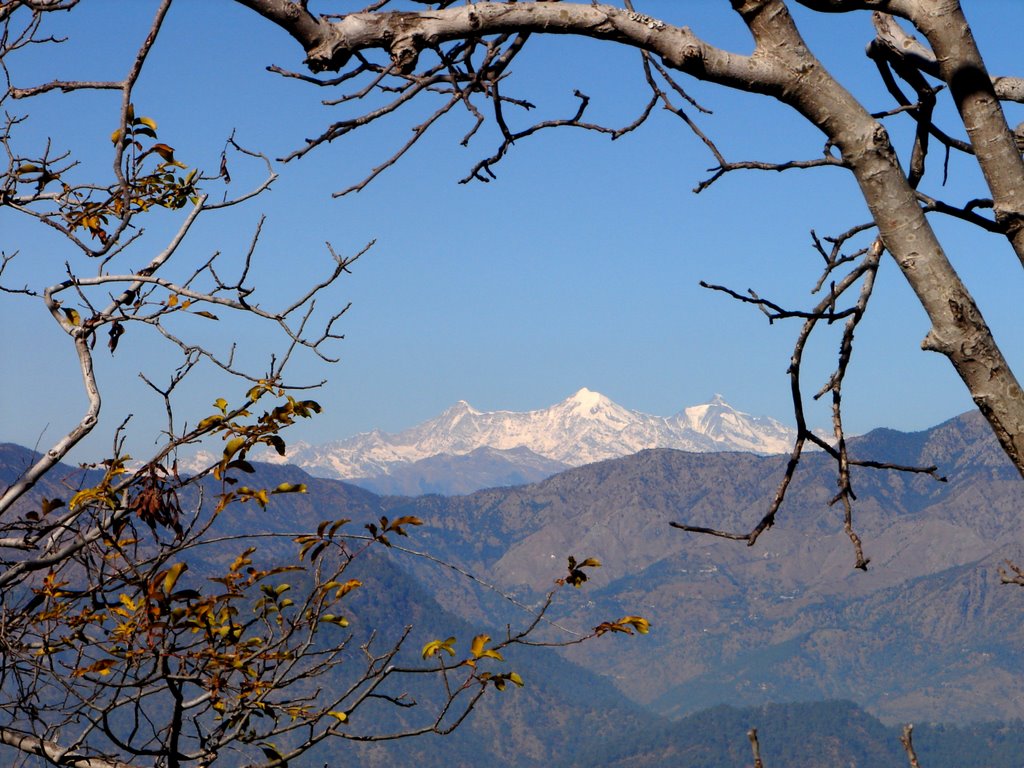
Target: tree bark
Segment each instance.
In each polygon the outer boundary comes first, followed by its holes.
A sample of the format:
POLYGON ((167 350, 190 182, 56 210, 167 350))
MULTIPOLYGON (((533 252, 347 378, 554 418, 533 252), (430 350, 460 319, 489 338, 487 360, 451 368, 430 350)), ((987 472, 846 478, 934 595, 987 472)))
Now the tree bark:
POLYGON ((978 49, 971 29, 957 0, 944 0, 944 2, 913 2, 907 18, 925 35, 936 57, 939 77, 948 85, 993 199, 996 221, 1005 227, 1007 237, 1024 267, 1024 163, 1013 132, 1008 125, 993 83, 978 49))
POLYGON ((78 756, 54 743, 20 731, 0 726, 0 743, 17 749, 24 753, 44 757, 50 764, 70 768, 137 768, 131 764, 116 760, 110 760, 105 758, 78 756))

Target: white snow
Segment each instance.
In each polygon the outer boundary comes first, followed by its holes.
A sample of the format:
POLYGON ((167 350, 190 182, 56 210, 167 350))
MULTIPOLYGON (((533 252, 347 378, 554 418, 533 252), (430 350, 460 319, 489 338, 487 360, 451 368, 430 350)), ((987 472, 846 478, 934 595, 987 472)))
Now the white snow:
MULTIPOLYGON (((389 473, 395 466, 442 454, 463 455, 483 447, 501 450, 525 448, 539 455, 575 466, 631 454, 644 449, 663 447, 700 452, 736 450, 769 454, 789 452, 794 432, 773 419, 753 416, 733 409, 718 393, 708 403, 692 406, 671 417, 659 417, 624 408, 598 392, 583 387, 567 399, 548 408, 525 412, 503 411, 480 411, 461 400, 436 418, 399 433, 387 434, 376 430, 341 441, 318 446, 299 444, 290 447, 286 460, 312 472, 345 478, 372 477, 389 473)), ((274 453, 258 459, 280 460, 274 453)))

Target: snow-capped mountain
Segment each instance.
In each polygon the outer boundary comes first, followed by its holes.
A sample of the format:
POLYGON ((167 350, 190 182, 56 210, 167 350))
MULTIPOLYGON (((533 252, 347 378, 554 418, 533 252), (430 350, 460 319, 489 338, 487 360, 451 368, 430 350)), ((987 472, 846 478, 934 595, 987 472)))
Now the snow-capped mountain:
MULTIPOLYGON (((476 410, 465 401, 458 402, 437 417, 403 432, 389 435, 378 430, 318 446, 299 443, 291 445, 285 460, 317 475, 354 480, 386 476, 415 463, 437 456, 464 456, 485 447, 521 462, 531 459, 535 465, 545 459, 562 465, 575 466, 627 455, 649 448, 673 448, 695 452, 740 451, 769 454, 789 451, 795 431, 768 417, 755 417, 732 408, 718 394, 708 403, 689 407, 671 417, 659 417, 624 408, 599 393, 583 388, 562 402, 545 409, 524 412, 476 410)), ((268 455, 257 457, 269 461, 283 461, 280 457, 268 455)))

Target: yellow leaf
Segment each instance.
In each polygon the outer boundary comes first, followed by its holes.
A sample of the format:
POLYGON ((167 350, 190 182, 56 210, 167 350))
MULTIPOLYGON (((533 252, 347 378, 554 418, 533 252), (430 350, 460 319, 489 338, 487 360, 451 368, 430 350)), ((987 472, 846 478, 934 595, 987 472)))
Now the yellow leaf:
POLYGON ((138 118, 135 122, 139 124, 142 124, 150 128, 155 131, 157 128, 157 123, 149 117, 143 117, 138 118))
POLYGON ((228 441, 224 450, 224 456, 228 457, 232 456, 242 448, 245 443, 245 439, 241 437, 237 437, 228 441))
POLYGON ((241 570, 241 568, 252 563, 250 556, 255 551, 255 547, 248 548, 234 560, 229 569, 232 572, 237 572, 241 570))
POLYGON ((201 420, 197 425, 197 430, 205 430, 224 422, 224 416, 215 414, 201 420))
POLYGON ((648 634, 649 632, 650 624, 648 620, 639 616, 627 616, 620 619, 616 623, 622 626, 633 626, 639 634, 648 634))
POLYGON ((102 676, 106 676, 110 674, 112 669, 118 662, 114 659, 104 659, 86 667, 75 669, 72 673, 72 677, 81 677, 89 673, 97 673, 102 676))
POLYGON ((73 511, 86 504, 94 502, 100 502, 112 509, 116 506, 115 502, 111 499, 105 490, 101 488, 87 488, 75 494, 70 501, 68 506, 69 510, 73 511))
POLYGON ((340 722, 338 723, 346 722, 349 716, 345 713, 340 711, 331 711, 326 714, 328 714, 336 718, 340 722))
POLYGON ((472 642, 471 647, 471 653, 476 660, 485 657, 494 658, 501 661, 503 658, 499 652, 485 647, 490 640, 490 635, 482 634, 476 636, 472 642))
POLYGON ((451 656, 455 655, 454 649, 455 637, 450 637, 443 641, 439 640, 433 640, 424 645, 422 651, 422 658, 425 659, 435 656, 441 651, 445 651, 451 656))
POLYGON ((183 562, 180 562, 171 567, 168 571, 164 579, 163 586, 163 592, 166 594, 170 594, 182 572, 187 569, 187 564, 183 562))
POLYGON ((177 294, 170 294, 167 300, 167 306, 172 307, 176 306, 178 302, 178 298, 177 294))
POLYGON ((288 493, 307 493, 307 486, 304 484, 295 484, 287 482, 283 482, 271 492, 275 494, 288 493))
POLYGON ((131 598, 131 597, 124 593, 121 593, 119 596, 120 602, 124 605, 130 610, 134 612, 138 609, 138 605, 131 598))
POLYGON ((74 326, 79 326, 81 323, 81 319, 79 313, 74 309, 70 309, 64 308, 63 312, 69 323, 74 326))
POLYGON ((335 598, 339 599, 352 590, 363 585, 358 579, 351 579, 339 586, 335 593, 335 598))
POLYGON ((219 320, 219 318, 214 314, 205 310, 200 310, 193 313, 208 319, 215 320, 219 320))

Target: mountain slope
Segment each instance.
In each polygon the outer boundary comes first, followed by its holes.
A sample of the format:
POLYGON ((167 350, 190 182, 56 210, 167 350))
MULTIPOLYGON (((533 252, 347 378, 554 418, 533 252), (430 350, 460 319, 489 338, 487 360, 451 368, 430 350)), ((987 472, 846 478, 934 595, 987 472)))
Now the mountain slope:
MULTIPOLYGON (((939 463, 949 482, 886 471, 858 470, 852 479, 858 495, 854 523, 872 563, 866 573, 856 571, 839 510, 829 506, 835 471, 823 453, 805 457, 775 526, 754 546, 671 530, 670 519, 743 533, 768 509, 786 460, 745 454, 694 454, 660 449, 573 469, 532 486, 482 491, 462 498, 391 499, 392 514, 417 514, 430 524, 419 536, 430 550, 460 564, 528 603, 537 600, 564 568, 566 555, 599 558, 605 566, 592 575, 593 590, 568 611, 568 619, 581 621, 585 610, 604 615, 643 614, 654 626, 644 655, 606 653, 594 646, 569 654, 577 662, 612 676, 625 694, 675 717, 717 703, 846 697, 885 719, 923 717, 936 720, 1024 716, 1024 703, 1013 691, 1020 674, 1024 640, 1014 629, 1024 611, 1024 590, 998 586, 998 567, 1006 557, 1020 562, 1024 532, 1018 504, 1024 484, 973 414, 912 436, 884 430, 850 442, 854 456, 919 464, 939 463)), ((482 591, 472 603, 463 596, 449 607, 466 616, 493 616, 502 606, 482 591)), ((436 591, 447 605, 446 581, 438 577, 436 591)))
MULTIPOLYGON (((847 700, 764 705, 746 708, 719 706, 666 725, 653 725, 638 742, 631 741, 628 736, 599 743, 576 758, 577 766, 601 765, 605 768, 659 768, 663 766, 687 766, 691 768, 734 768, 752 763, 751 747, 746 734, 749 728, 757 728, 764 765, 788 768, 818 768, 838 766, 861 768, 897 768, 909 762, 900 744, 901 726, 886 726, 847 700)), ((1024 740, 1019 723, 983 723, 965 726, 918 725, 912 733, 915 750, 925 768, 1018 768, 1024 740)))
MULTIPOLYGON (((563 590, 552 618, 568 629, 592 627, 599 621, 639 613, 652 621, 652 634, 627 646, 606 639, 568 652, 569 659, 610 680, 624 695, 667 716, 678 717, 718 703, 757 704, 773 701, 848 698, 883 720, 975 720, 1024 716, 1019 690, 1024 644, 1019 626, 1024 604, 1024 589, 999 586, 998 569, 1005 558, 1024 563, 1024 527, 1019 504, 1024 485, 976 414, 969 414, 915 435, 882 430, 849 441, 853 456, 913 464, 937 463, 949 482, 888 471, 854 469, 855 523, 871 562, 867 572, 857 571, 839 510, 828 505, 835 486, 834 470, 824 453, 805 456, 774 527, 753 546, 672 530, 671 519, 733 531, 748 531, 768 507, 784 468, 785 458, 734 453, 691 453, 658 449, 575 468, 529 486, 489 489, 461 497, 382 498, 338 481, 305 477, 310 493, 276 498, 270 514, 246 504, 228 518, 245 530, 311 530, 321 518, 416 515, 425 522, 405 544, 471 572, 479 582, 418 556, 400 562, 444 609, 477 627, 520 625, 525 615, 500 594, 536 607, 556 579, 565 575, 567 555, 603 561, 583 590, 563 590)), ((265 466, 267 483, 296 479, 294 469, 265 466)), ((545 625, 541 631, 553 637, 568 637, 559 627, 545 625)))

